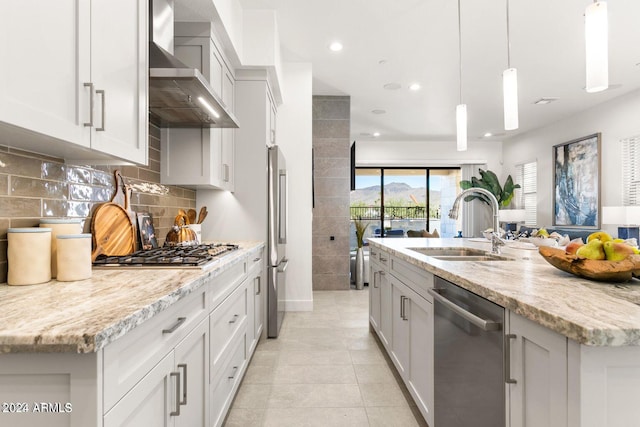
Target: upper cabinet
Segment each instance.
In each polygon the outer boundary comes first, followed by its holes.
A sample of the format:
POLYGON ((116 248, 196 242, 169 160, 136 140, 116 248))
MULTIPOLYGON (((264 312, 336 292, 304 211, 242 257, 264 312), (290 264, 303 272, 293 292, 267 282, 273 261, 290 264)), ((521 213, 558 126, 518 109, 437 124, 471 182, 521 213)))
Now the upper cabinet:
MULTIPOLYGON (((198 188, 210 188, 234 191, 234 145, 235 131, 231 128, 163 128, 161 140, 162 149, 161 180, 163 184, 192 186, 198 188)), ((210 23, 175 23, 175 56, 188 66, 197 68, 208 81, 214 93, 222 102, 227 110, 233 113, 235 100, 235 78, 213 35, 210 23)))
POLYGON ((147 164, 147 38, 148 0, 61 0, 54 2, 35 0, 25 0, 18 2, 3 2, 0 6, 0 33, 4 41, 0 53, 4 66, 0 68, 0 143, 73 160, 103 161, 116 159, 143 164, 147 164))

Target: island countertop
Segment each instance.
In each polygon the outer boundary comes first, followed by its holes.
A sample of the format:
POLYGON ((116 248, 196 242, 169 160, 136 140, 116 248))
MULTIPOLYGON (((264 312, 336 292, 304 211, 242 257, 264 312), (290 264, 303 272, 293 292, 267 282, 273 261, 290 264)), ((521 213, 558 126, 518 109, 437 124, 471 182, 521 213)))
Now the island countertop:
POLYGON ((479 295, 501 306, 582 344, 593 346, 640 346, 640 282, 636 279, 626 283, 603 283, 580 278, 559 270, 547 263, 537 251, 507 246, 502 251, 504 255, 516 259, 512 261, 498 261, 484 262, 439 260, 412 250, 410 248, 445 247, 469 247, 490 251, 490 243, 475 239, 382 238, 369 240, 371 246, 386 250, 395 256, 479 295))
POLYGON ((240 249, 229 253, 203 268, 122 268, 94 269, 91 279, 72 282, 60 282, 53 280, 44 284, 25 286, 9 286, 5 283, 0 285, 0 353, 23 352, 64 352, 85 353, 98 351, 114 340, 143 323, 201 287, 212 278, 222 273, 243 260, 247 254, 264 246, 263 242, 237 242, 240 249))

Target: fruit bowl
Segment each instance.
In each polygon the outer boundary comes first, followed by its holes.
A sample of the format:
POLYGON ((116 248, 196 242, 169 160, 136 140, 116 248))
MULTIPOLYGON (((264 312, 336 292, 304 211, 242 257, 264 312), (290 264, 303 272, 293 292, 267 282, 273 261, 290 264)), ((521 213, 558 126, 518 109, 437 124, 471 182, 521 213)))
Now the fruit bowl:
POLYGON ((575 255, 566 253, 563 249, 548 247, 540 247, 539 252, 545 260, 555 267, 561 270, 575 275, 581 277, 593 280, 607 282, 625 282, 630 280, 634 277, 640 276, 640 255, 630 255, 622 261, 597 260, 577 258, 575 255))

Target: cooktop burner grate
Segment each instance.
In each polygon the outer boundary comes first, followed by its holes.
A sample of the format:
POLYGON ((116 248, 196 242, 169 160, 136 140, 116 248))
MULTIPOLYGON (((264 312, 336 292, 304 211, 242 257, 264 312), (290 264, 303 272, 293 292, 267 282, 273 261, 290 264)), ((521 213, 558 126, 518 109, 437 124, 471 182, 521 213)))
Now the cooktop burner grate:
POLYGON ((94 266, 168 266, 176 267, 183 266, 203 266, 226 254, 239 248, 239 246, 234 244, 221 244, 204 244, 189 246, 183 246, 163 247, 154 249, 138 251, 126 256, 109 256, 99 255, 93 263, 94 266))

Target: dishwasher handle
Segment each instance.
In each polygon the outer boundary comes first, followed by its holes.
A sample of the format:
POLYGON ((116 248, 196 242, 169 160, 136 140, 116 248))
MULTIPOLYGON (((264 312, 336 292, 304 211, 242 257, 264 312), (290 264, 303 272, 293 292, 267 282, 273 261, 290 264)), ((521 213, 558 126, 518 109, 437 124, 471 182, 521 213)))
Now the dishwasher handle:
POLYGON ((485 331, 498 331, 502 329, 502 323, 484 319, 469 312, 452 302, 441 294, 443 289, 434 288, 432 289, 428 289, 428 293, 433 297, 435 301, 439 302, 449 309, 473 324, 479 327, 485 331))

